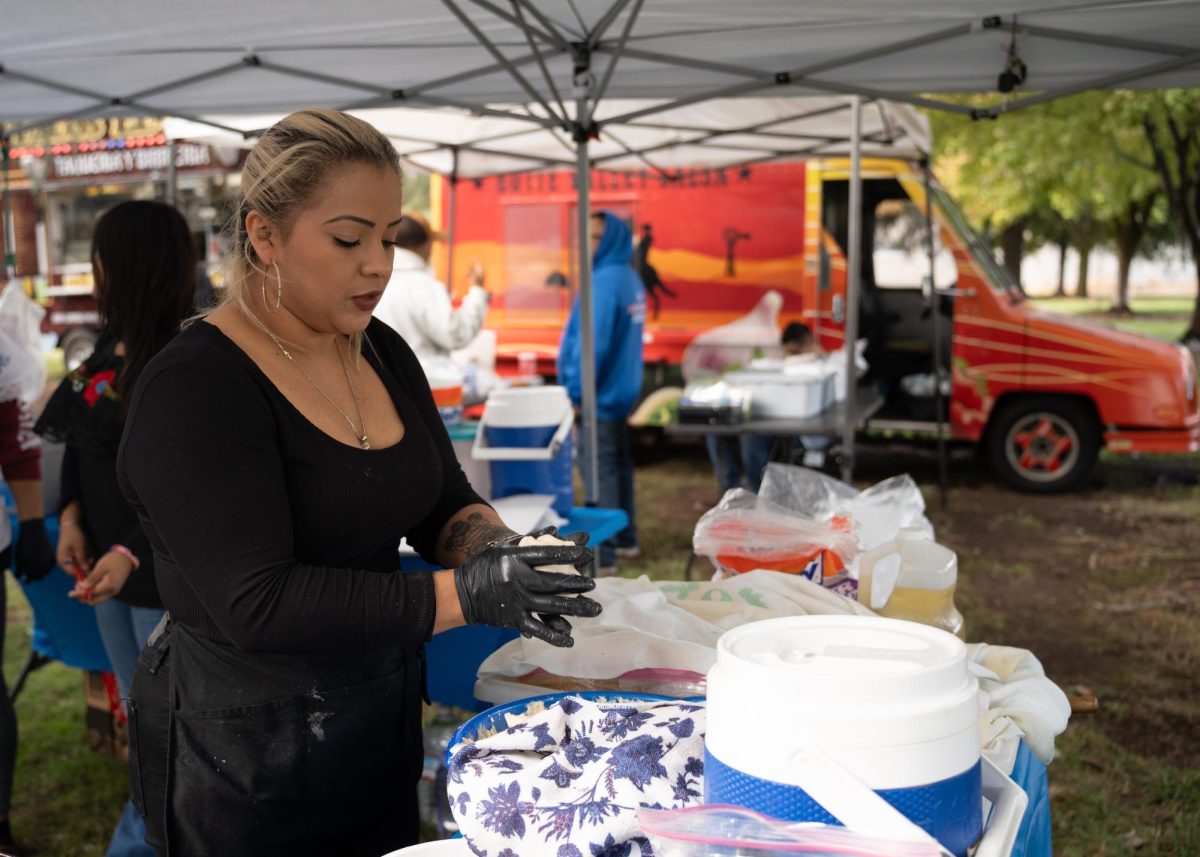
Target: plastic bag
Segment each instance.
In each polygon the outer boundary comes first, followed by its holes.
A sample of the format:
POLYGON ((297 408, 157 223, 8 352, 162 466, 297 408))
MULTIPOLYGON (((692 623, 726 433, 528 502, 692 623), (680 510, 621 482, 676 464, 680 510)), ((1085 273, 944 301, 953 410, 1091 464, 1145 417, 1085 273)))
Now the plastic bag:
POLYGON ((839 507, 859 495, 857 489, 832 477, 808 468, 777 463, 767 463, 759 493, 759 498, 801 515, 820 520, 831 517, 839 507))
POLYGON ((816 520, 764 499, 744 489, 732 489, 725 494, 718 506, 705 513, 698 522, 694 532, 693 547, 696 554, 709 557, 720 570, 737 573, 763 569, 801 575, 818 583, 832 583, 843 573, 848 562, 858 554, 849 518, 832 516, 824 521, 816 520))
POLYGON ((476 694, 482 700, 497 701, 528 696, 534 686, 549 689, 608 688, 686 696, 702 693, 695 676, 703 678, 715 662, 717 642, 725 631, 749 622, 795 615, 872 615, 866 608, 802 577, 760 570, 720 581, 651 581, 644 576, 638 579, 602 578, 590 596, 602 604, 603 612, 595 618, 573 620, 575 647, 559 648, 537 639, 518 637, 491 654, 479 667, 476 694), (498 686, 488 679, 520 682, 525 687, 515 688, 498 686), (542 670, 545 682, 531 672, 542 670))
POLYGON ((744 808, 724 805, 704 805, 695 807, 668 810, 638 809, 638 822, 650 843, 655 857, 741 857, 745 855, 762 855, 802 853, 814 857, 938 857, 940 851, 935 842, 892 840, 855 832, 844 827, 822 824, 779 821, 744 808))
MULTIPOLYGON (((834 395, 834 401, 843 401, 846 397, 846 378, 847 372, 845 350, 844 346, 829 353, 824 358, 836 373, 834 395)), ((865 353, 868 343, 867 339, 859 339, 856 344, 855 355, 855 383, 865 375, 869 368, 868 364, 865 358, 865 353)))
POLYGON ((44 391, 47 373, 40 340, 40 329, 45 310, 27 296, 17 284, 11 282, 0 294, 0 400, 18 399, 28 402, 37 399, 44 391))
POLYGON ((854 522, 854 533, 862 550, 869 550, 894 538, 901 527, 919 528, 933 537, 933 524, 924 516, 925 503, 919 487, 909 475, 903 475, 887 479, 861 492, 842 482, 807 468, 771 462, 766 468, 759 494, 759 499, 822 522, 847 516, 854 522))
POLYGON ((758 357, 781 353, 778 316, 784 300, 778 292, 768 291, 748 314, 730 323, 704 332, 696 336, 685 349, 681 362, 681 373, 688 384, 708 378, 714 378, 729 370, 749 365, 750 361, 758 357))

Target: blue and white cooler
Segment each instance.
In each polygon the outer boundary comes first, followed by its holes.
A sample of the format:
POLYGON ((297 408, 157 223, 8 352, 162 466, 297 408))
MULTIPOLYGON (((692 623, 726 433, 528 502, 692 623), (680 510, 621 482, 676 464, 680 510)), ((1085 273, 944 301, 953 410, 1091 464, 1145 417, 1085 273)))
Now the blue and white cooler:
POLYGON ((472 457, 490 462, 491 498, 497 499, 520 494, 541 494, 554 496, 553 508, 559 515, 568 516, 573 504, 571 428, 574 420, 574 412, 566 389, 560 386, 533 386, 495 390, 489 397, 476 434, 472 457))
POLYGON ((906 621, 862 616, 795 616, 756 622, 727 631, 719 640, 716 663, 708 674, 705 802, 743 806, 782 820, 840 823, 852 828, 908 839, 933 837, 948 851, 960 857, 982 836, 983 812, 979 727, 980 697, 977 681, 968 671, 964 644, 948 632, 906 621))

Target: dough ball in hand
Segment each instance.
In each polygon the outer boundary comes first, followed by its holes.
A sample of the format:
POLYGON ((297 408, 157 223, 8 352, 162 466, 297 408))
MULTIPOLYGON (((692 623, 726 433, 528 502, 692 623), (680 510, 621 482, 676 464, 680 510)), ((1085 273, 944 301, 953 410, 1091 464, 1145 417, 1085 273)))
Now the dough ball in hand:
MULTIPOLYGON (((535 546, 575 545, 572 541, 560 539, 549 534, 536 537, 527 535, 521 538, 518 544, 520 547, 535 546)), ((579 575, 580 571, 572 565, 550 565, 537 567, 536 570, 543 572, 579 575)))

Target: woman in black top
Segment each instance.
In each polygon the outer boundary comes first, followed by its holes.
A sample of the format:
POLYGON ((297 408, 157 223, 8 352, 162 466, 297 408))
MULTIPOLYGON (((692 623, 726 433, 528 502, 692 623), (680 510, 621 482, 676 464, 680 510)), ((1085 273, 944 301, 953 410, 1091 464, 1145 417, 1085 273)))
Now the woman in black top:
MULTIPOLYGON (((93 233, 92 256, 98 303, 105 328, 92 355, 64 379, 49 400, 33 430, 49 440, 65 444, 61 478, 60 532, 57 549, 58 565, 79 579, 70 596, 95 606, 98 628, 123 699, 128 696, 139 652, 164 613, 156 585, 153 555, 135 513, 117 485, 116 461, 126 410, 123 394, 131 390, 149 361, 175 336, 192 309, 195 272, 194 246, 184 217, 173 207, 154 201, 128 201, 111 208, 97 222, 93 233)), ((107 853, 124 854, 145 836, 144 824, 129 803, 107 853)))
POLYGON ((537 572, 534 566, 589 563, 591 553, 580 545, 523 549, 462 474, 418 363, 405 342, 370 316, 389 278, 401 197, 398 160, 387 139, 362 121, 328 109, 293 113, 265 133, 248 157, 242 180, 244 199, 235 220, 234 259, 222 306, 189 328, 150 364, 134 394, 119 462, 125 493, 137 509, 155 553, 159 588, 172 620, 141 656, 131 703, 131 765, 155 849, 173 855, 329 854, 377 856, 417 840, 416 784, 421 770, 422 645, 432 634, 469 621, 513 627, 561 646, 572 643, 566 615, 597 615, 599 604, 574 595, 592 589, 590 578, 537 572), (397 548, 405 535, 414 548, 449 571, 400 573, 397 548))

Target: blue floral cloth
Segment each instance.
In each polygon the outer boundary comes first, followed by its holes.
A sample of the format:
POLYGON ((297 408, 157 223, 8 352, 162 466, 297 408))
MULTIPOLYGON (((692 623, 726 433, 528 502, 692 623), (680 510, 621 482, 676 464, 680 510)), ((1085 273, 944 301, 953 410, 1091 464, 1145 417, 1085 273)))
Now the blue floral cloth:
POLYGON ((509 724, 506 730, 458 748, 449 763, 447 790, 454 817, 473 852, 480 857, 511 857, 539 854, 561 857, 648 857, 653 853, 636 820, 638 807, 679 808, 701 803, 704 750, 704 706, 684 702, 604 703, 566 696, 539 713, 509 724))

